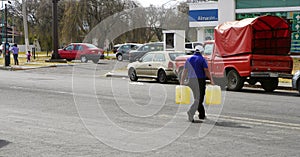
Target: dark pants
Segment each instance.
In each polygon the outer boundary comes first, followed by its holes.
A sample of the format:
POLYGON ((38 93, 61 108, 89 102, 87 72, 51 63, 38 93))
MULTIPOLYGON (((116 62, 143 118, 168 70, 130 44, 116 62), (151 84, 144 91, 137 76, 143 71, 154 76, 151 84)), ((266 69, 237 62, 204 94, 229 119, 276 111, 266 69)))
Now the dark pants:
POLYGON ((14 60, 15 65, 19 65, 18 56, 18 54, 13 54, 14 60))
POLYGON ((189 79, 189 83, 188 86, 192 89, 194 98, 194 102, 190 108, 189 111, 193 116, 195 114, 196 110, 198 110, 200 119, 204 119, 205 115, 205 110, 203 104, 205 94, 206 84, 206 79, 195 79, 191 78, 193 79, 189 79))

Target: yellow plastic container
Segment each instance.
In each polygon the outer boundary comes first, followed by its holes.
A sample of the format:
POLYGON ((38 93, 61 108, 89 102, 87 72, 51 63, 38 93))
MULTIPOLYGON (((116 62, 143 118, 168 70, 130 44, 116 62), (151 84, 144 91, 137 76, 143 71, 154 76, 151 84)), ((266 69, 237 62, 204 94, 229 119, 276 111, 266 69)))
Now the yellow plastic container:
POLYGON ((176 86, 176 101, 175 99, 176 104, 191 104, 191 91, 190 87, 186 86, 185 86, 180 85, 176 86))
POLYGON ((214 85, 209 85, 207 86, 206 87, 205 102, 208 105, 220 105, 222 102, 221 90, 220 86, 214 85))

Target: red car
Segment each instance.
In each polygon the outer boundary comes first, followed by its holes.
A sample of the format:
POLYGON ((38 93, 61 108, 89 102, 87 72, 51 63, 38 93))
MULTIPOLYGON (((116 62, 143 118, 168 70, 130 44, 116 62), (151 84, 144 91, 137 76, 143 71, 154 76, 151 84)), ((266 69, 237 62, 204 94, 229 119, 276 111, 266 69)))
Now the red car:
POLYGON ((104 51, 101 49, 92 44, 86 43, 72 43, 62 49, 59 49, 58 52, 61 59, 66 59, 67 61, 78 60, 85 63, 89 61, 87 60, 92 60, 94 63, 98 63, 99 59, 103 59, 104 57, 104 51))

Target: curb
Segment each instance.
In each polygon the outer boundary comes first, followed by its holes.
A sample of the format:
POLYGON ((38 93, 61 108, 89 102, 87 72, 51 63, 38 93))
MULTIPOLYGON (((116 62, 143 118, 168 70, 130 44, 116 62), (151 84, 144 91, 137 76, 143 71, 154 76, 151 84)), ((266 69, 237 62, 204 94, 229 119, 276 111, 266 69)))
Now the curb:
POLYGON ((0 69, 3 70, 13 71, 24 70, 29 70, 33 69, 46 68, 59 67, 68 66, 72 66, 74 65, 65 64, 63 65, 57 65, 41 66, 37 66, 33 67, 27 66, 15 66, 11 67, 11 66, 6 67, 4 66, 0 66, 0 69))
MULTIPOLYGON (((128 75, 124 74, 116 73, 109 72, 105 74, 106 77, 110 77, 123 78, 123 77, 128 78, 128 75)), ((277 89, 286 90, 294 90, 291 85, 290 83, 290 86, 281 86, 279 85, 277 89)), ((262 88, 261 85, 253 85, 245 84, 244 87, 257 88, 262 88)))
POLYGON ((115 73, 109 72, 104 75, 107 77, 114 77, 121 78, 125 77, 128 78, 128 75, 115 73))

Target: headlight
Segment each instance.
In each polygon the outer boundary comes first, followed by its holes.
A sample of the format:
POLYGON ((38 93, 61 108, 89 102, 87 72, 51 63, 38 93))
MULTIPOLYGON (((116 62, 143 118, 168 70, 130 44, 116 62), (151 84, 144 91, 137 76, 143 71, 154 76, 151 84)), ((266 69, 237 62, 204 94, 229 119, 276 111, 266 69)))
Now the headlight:
POLYGON ((296 76, 300 76, 300 70, 296 71, 297 72, 293 75, 296 76))

